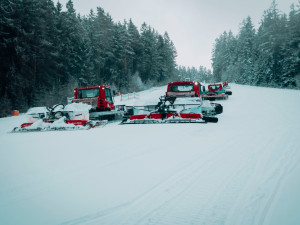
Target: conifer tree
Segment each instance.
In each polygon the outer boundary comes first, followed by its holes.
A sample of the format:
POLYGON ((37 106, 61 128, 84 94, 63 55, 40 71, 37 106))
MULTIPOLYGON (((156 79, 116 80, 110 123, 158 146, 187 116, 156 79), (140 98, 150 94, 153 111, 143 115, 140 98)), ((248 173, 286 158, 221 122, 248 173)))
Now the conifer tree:
POLYGON ((238 37, 237 49, 238 53, 237 66, 238 74, 236 74, 236 78, 234 80, 239 83, 244 84, 250 83, 251 81, 251 77, 254 71, 253 71, 255 51, 254 47, 255 35, 255 30, 250 17, 247 17, 243 22, 238 37))

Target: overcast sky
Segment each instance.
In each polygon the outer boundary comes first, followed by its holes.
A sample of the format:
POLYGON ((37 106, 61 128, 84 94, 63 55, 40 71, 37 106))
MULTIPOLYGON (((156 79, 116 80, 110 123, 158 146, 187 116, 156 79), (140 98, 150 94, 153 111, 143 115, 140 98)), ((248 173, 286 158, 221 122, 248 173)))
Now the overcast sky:
MULTIPOLYGON (((219 37, 224 31, 232 30, 234 34, 238 33, 241 22, 249 15, 252 19, 253 24, 258 27, 264 11, 270 7, 272 0, 177 0, 73 0, 75 10, 82 15, 88 15, 91 8, 95 11, 97 6, 101 7, 112 16, 114 22, 122 21, 132 19, 133 23, 139 28, 143 22, 151 26, 161 34, 167 31, 177 50, 177 64, 184 66, 195 67, 204 66, 211 69, 211 64, 212 50, 215 39, 219 37)), ((292 3, 298 4, 298 0, 276 0, 280 11, 288 14, 292 3)), ((64 5, 69 0, 58 0, 64 5)))

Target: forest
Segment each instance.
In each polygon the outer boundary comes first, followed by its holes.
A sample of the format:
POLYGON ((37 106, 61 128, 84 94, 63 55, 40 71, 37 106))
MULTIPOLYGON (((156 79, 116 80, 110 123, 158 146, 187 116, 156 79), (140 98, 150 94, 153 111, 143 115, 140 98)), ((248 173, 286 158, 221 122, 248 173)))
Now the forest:
POLYGON ((81 16, 75 12, 73 2, 69 0, 66 5, 66 11, 62 10, 62 6, 59 2, 55 5, 52 0, 1 0, 0 9, 0 117, 10 114, 12 109, 17 109, 22 112, 33 106, 52 105, 58 103, 66 103, 67 96, 73 96, 73 87, 106 84, 110 85, 114 89, 122 92, 137 91, 156 85, 162 84, 175 79, 177 73, 176 56, 176 49, 167 32, 160 34, 153 28, 145 23, 138 29, 131 20, 115 23, 110 15, 99 6, 95 12, 91 11, 88 16, 81 16))
POLYGON ((105 84, 111 85, 112 89, 123 93, 143 90, 158 85, 165 85, 168 81, 181 80, 187 78, 204 82, 217 82, 226 80, 240 84, 296 89, 300 87, 300 3, 296 6, 292 5, 288 16, 278 10, 275 0, 263 14, 259 28, 255 29, 250 17, 246 18, 241 24, 239 32, 236 36, 230 31, 226 31, 215 40, 212 53, 212 70, 203 67, 191 68, 176 64, 176 48, 167 32, 160 34, 148 24, 143 23, 139 29, 132 21, 114 22, 111 16, 99 6, 95 12, 91 10, 89 15, 81 15, 76 12, 72 0, 67 1, 65 12, 61 3, 54 4, 53 0, 0 0, 0 118, 9 115, 14 108, 24 112, 30 107, 37 106, 51 106, 58 103, 66 104, 66 98, 72 96, 74 87, 105 84))
POLYGON ((235 36, 231 31, 225 32, 215 40, 212 59, 213 76, 216 81, 226 80, 240 84, 281 88, 300 88, 300 0, 296 6, 292 5, 288 16, 278 10, 276 2, 274 0, 269 9, 265 10, 260 23, 259 27, 256 31, 250 17, 247 17, 242 23, 238 35, 235 36))

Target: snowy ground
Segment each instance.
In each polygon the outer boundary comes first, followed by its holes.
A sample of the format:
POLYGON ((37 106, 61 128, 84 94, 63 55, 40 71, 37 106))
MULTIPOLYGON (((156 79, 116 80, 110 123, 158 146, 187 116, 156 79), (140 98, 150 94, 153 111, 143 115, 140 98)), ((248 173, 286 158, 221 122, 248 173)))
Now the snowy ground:
MULTIPOLYGON (((8 132, 26 120, 24 116, 0 119, 0 224, 7 225, 88 224, 161 225, 192 224, 219 225, 223 224, 234 225, 289 225, 300 224, 300 194, 299 190, 300 158, 300 91, 253 87, 231 84, 233 94, 228 101, 222 101, 224 111, 217 124, 166 124, 126 125, 110 124, 102 128, 77 131, 58 131, 34 133, 21 133, 13 134, 8 132)), ((140 99, 133 100, 128 104, 155 104, 159 96, 164 94, 166 87, 161 87, 140 93, 140 99)))

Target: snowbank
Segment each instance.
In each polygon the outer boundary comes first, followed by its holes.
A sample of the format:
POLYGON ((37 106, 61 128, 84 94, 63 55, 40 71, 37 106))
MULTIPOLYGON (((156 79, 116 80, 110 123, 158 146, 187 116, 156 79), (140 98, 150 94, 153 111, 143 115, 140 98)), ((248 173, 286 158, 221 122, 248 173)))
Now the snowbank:
POLYGON ((85 112, 89 112, 89 111, 92 107, 92 106, 87 104, 81 103, 71 103, 73 104, 69 104, 65 106, 64 111, 76 111, 85 112))
POLYGON ((34 108, 30 108, 27 112, 26 114, 29 115, 43 113, 45 113, 49 112, 47 108, 45 107, 32 107, 34 108))

